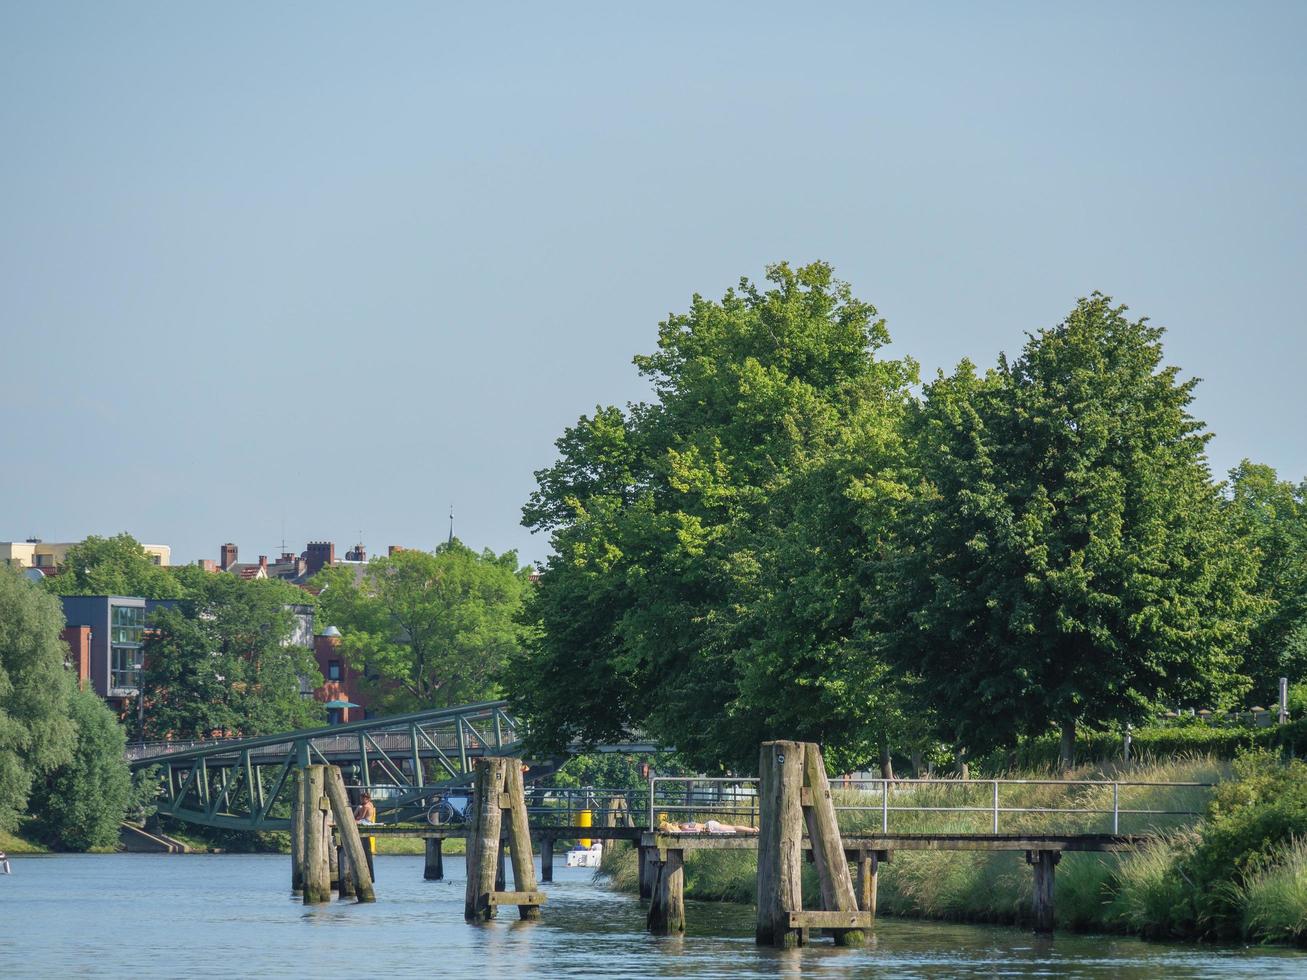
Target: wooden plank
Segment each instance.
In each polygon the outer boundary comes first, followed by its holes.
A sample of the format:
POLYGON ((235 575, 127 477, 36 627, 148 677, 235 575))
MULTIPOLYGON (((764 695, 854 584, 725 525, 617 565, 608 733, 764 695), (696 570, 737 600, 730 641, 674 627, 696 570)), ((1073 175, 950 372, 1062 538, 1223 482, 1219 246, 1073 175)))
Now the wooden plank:
POLYGON ((760 746, 759 779, 760 832, 756 840, 758 851, 756 943, 789 948, 804 943, 804 934, 789 923, 789 913, 802 910, 801 887, 801 849, 803 834, 803 811, 800 802, 805 754, 802 742, 769 741, 760 746))
POLYGON ((488 904, 492 906, 501 905, 515 905, 521 907, 537 907, 544 904, 547 899, 547 894, 537 890, 524 890, 520 891, 499 891, 488 893, 487 898, 488 904))
MULTIPOLYGON (((831 912, 857 913, 858 907, 830 794, 829 784, 820 748, 814 743, 805 743, 804 774, 815 804, 803 810, 817 870, 824 909, 831 912)), ((836 930, 834 938, 837 945, 860 945, 865 941, 862 932, 846 928, 836 930)))
POLYGON ((871 913, 860 911, 797 911, 789 913, 788 919, 790 928, 814 928, 859 931, 873 926, 871 913))

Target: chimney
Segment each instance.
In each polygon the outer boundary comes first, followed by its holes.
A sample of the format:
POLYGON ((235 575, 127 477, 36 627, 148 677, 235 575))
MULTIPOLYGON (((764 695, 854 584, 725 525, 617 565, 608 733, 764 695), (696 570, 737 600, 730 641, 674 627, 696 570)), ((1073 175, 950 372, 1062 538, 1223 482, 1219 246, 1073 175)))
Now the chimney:
POLYGON ((266 555, 259 555, 258 561, 260 569, 266 573, 268 566, 268 559, 266 555))
POLYGON ((312 575, 326 566, 335 564, 334 549, 334 542, 309 542, 304 557, 307 564, 307 574, 312 575))
POLYGON ((232 543, 224 543, 220 549, 220 554, 219 567, 225 571, 229 570, 238 561, 238 550, 236 544, 232 543))

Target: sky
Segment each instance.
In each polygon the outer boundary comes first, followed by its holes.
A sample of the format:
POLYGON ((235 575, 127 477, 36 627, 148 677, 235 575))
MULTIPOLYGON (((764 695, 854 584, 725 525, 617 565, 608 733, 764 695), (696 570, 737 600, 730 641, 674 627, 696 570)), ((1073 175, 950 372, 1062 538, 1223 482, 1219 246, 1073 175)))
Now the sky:
POLYGON ((1202 379, 1193 410, 1214 432, 1209 458, 1218 475, 1248 456, 1297 481, 1307 476, 1302 377, 1307 351, 1302 293, 1307 267, 1307 3, 576 4, 0 2, 0 374, 5 384, 0 540, 67 540, 122 531, 172 547, 175 563, 217 557, 221 542, 236 541, 244 559, 315 540, 429 548, 446 538, 451 503, 458 536, 471 545, 543 559, 549 543, 520 526, 520 511, 563 428, 596 406, 646 397, 630 357, 654 347, 658 321, 779 261, 825 260, 888 320, 893 356, 913 355, 927 378, 967 357, 986 367, 1098 289, 1166 328, 1167 361, 1202 379))

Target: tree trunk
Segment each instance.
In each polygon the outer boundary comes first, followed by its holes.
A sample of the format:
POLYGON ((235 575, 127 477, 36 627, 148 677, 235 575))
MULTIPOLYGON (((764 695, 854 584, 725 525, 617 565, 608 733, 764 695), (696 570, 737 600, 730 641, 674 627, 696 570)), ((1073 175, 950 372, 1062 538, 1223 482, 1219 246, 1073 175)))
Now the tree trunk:
POLYGON ((879 761, 881 774, 881 778, 886 779, 893 779, 894 776, 891 753, 886 741, 879 744, 879 761))
POLYGON ((923 754, 921 748, 915 748, 911 750, 911 765, 914 778, 919 779, 923 778, 923 754))
POLYGON ((961 780, 969 780, 969 774, 968 749, 964 746, 960 746, 955 749, 955 764, 958 776, 961 780))
POLYGON ((1069 771, 1075 767, 1075 755, 1076 723, 1074 719, 1066 719, 1061 724, 1061 730, 1059 759, 1061 767, 1064 772, 1069 771))

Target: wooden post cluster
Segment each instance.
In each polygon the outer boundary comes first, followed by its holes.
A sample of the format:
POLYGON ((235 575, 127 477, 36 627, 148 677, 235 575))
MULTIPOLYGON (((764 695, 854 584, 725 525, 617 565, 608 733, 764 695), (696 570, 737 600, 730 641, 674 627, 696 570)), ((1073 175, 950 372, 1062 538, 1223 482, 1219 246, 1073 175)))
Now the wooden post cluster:
POLYGON ((863 929, 871 926, 871 910, 860 910, 851 880, 820 749, 813 743, 775 741, 763 743, 760 753, 760 825, 757 884, 758 892, 756 940, 761 944, 788 947, 807 943, 809 928, 829 929, 838 945, 858 945, 864 941, 863 929), (802 905, 801 867, 805 823, 821 888, 823 911, 804 911, 802 905))
POLYGON ((1054 903, 1055 866, 1060 862, 1061 852, 1052 850, 1026 851, 1026 861, 1034 869, 1034 889, 1032 903, 1034 931, 1038 933, 1049 933, 1053 931, 1055 922, 1054 903))
POLYGON ((340 770, 335 766, 311 765, 301 769, 292 821, 292 860, 300 870, 292 872, 292 879, 300 878, 304 904, 317 904, 331 901, 331 864, 337 864, 337 882, 342 897, 353 894, 361 903, 375 900, 368 859, 351 810, 340 770), (342 844, 338 858, 331 830, 332 816, 342 844))
POLYGON ((468 921, 481 922, 494 918, 498 905, 517 905, 521 920, 539 919, 546 895, 537 891, 520 759, 492 758, 478 759, 473 803, 475 815, 468 841, 465 917, 468 921), (504 891, 502 833, 507 812, 507 840, 511 853, 515 891, 504 891))

